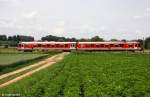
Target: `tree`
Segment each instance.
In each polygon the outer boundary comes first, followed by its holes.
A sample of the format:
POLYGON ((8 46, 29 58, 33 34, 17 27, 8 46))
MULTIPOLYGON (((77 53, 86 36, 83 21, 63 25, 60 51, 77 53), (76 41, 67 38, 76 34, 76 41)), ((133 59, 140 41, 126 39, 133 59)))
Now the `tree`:
POLYGON ((99 36, 95 36, 91 38, 91 41, 104 41, 102 37, 101 39, 99 36))
POLYGON ((82 38, 78 40, 81 42, 85 42, 87 40, 83 38, 82 38))
POLYGON ((13 40, 12 36, 9 36, 8 39, 8 41, 12 41, 13 40))
POLYGON ((34 41, 34 37, 30 36, 16 35, 18 36, 13 36, 13 40, 16 41, 28 41, 26 42, 30 41, 34 41))
POLYGON ((109 40, 112 41, 118 41, 120 40, 114 39, 109 40))
POLYGON ((62 39, 58 39, 59 42, 64 42, 64 40, 62 39))
POLYGON ((150 49, 150 37, 149 37, 145 39, 145 47, 146 49, 150 49))
POLYGON ((46 36, 41 38, 42 41, 76 41, 78 39, 74 38, 69 38, 61 37, 50 35, 46 36))
POLYGON ((3 41, 7 41, 7 36, 5 35, 0 35, 0 40, 3 41))
POLYGON ((127 40, 125 39, 120 40, 123 42, 127 42, 127 40))

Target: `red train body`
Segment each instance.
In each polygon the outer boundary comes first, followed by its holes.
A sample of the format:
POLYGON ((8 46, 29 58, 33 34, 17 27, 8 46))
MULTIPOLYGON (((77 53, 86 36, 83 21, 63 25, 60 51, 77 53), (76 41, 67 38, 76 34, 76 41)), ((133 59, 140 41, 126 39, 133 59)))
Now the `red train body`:
POLYGON ((18 45, 18 50, 29 51, 38 50, 36 49, 49 50, 59 50, 70 51, 74 50, 95 51, 133 51, 142 50, 142 44, 141 46, 140 42, 20 42, 18 45))

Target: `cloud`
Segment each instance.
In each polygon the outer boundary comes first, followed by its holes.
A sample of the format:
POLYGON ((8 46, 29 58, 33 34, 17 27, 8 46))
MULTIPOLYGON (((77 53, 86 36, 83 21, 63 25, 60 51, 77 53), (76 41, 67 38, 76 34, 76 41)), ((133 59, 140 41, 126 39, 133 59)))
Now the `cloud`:
POLYGON ((146 8, 145 10, 147 11, 143 13, 145 14, 141 15, 138 15, 132 17, 135 19, 139 19, 143 18, 148 17, 150 16, 150 8, 146 8))
POLYGON ((0 18, 0 27, 14 27, 15 22, 16 21, 9 18, 0 18))
POLYGON ((0 4, 7 5, 19 5, 21 0, 0 0, 0 4))
POLYGON ((91 26, 93 25, 87 24, 83 24, 81 28, 81 32, 94 32, 95 31, 95 27, 91 26))
POLYGON ((61 34, 65 32, 65 21, 61 20, 59 21, 57 21, 52 30, 53 33, 57 35, 57 34, 61 34))
POLYGON ((23 14, 23 17, 29 19, 33 18, 39 13, 36 11, 31 11, 33 12, 28 12, 23 14))
POLYGON ((150 16, 150 13, 146 13, 145 12, 144 17, 150 16))
POLYGON ((20 0, 0 0, 0 2, 18 2, 20 0))
POLYGON ((104 31, 108 28, 106 26, 102 26, 98 29, 101 31, 104 31))
POLYGON ((136 15, 138 16, 133 16, 134 19, 139 19, 143 17, 144 16, 136 15))
POLYGON ((150 8, 146 8, 146 11, 150 11, 150 8))

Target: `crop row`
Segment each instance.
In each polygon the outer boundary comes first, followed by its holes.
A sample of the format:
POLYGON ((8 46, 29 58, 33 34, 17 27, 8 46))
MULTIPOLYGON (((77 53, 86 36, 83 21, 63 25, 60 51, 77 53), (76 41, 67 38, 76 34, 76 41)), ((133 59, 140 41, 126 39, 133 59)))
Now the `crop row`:
POLYGON ((149 78, 150 70, 150 63, 149 59, 150 55, 148 54, 139 54, 113 53, 73 53, 67 56, 66 56, 64 60, 55 64, 55 65, 30 76, 20 81, 2 89, 1 88, 1 93, 18 93, 23 97, 145 97, 143 96, 148 97, 150 96, 150 76, 149 78))

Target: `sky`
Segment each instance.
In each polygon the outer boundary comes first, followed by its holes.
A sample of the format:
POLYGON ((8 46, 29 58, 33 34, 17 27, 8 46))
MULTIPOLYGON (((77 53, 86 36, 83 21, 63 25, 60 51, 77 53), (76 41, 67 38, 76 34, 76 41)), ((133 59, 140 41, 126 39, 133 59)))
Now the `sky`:
POLYGON ((150 36, 150 0, 0 0, 0 34, 5 34, 9 36, 12 35, 17 35, 15 34, 21 35, 34 36, 36 40, 37 40, 44 36, 49 35, 53 35, 66 37, 85 38, 90 38, 94 36, 98 36, 103 38, 107 40, 116 38, 117 39, 129 39, 127 40, 136 39, 150 36))

